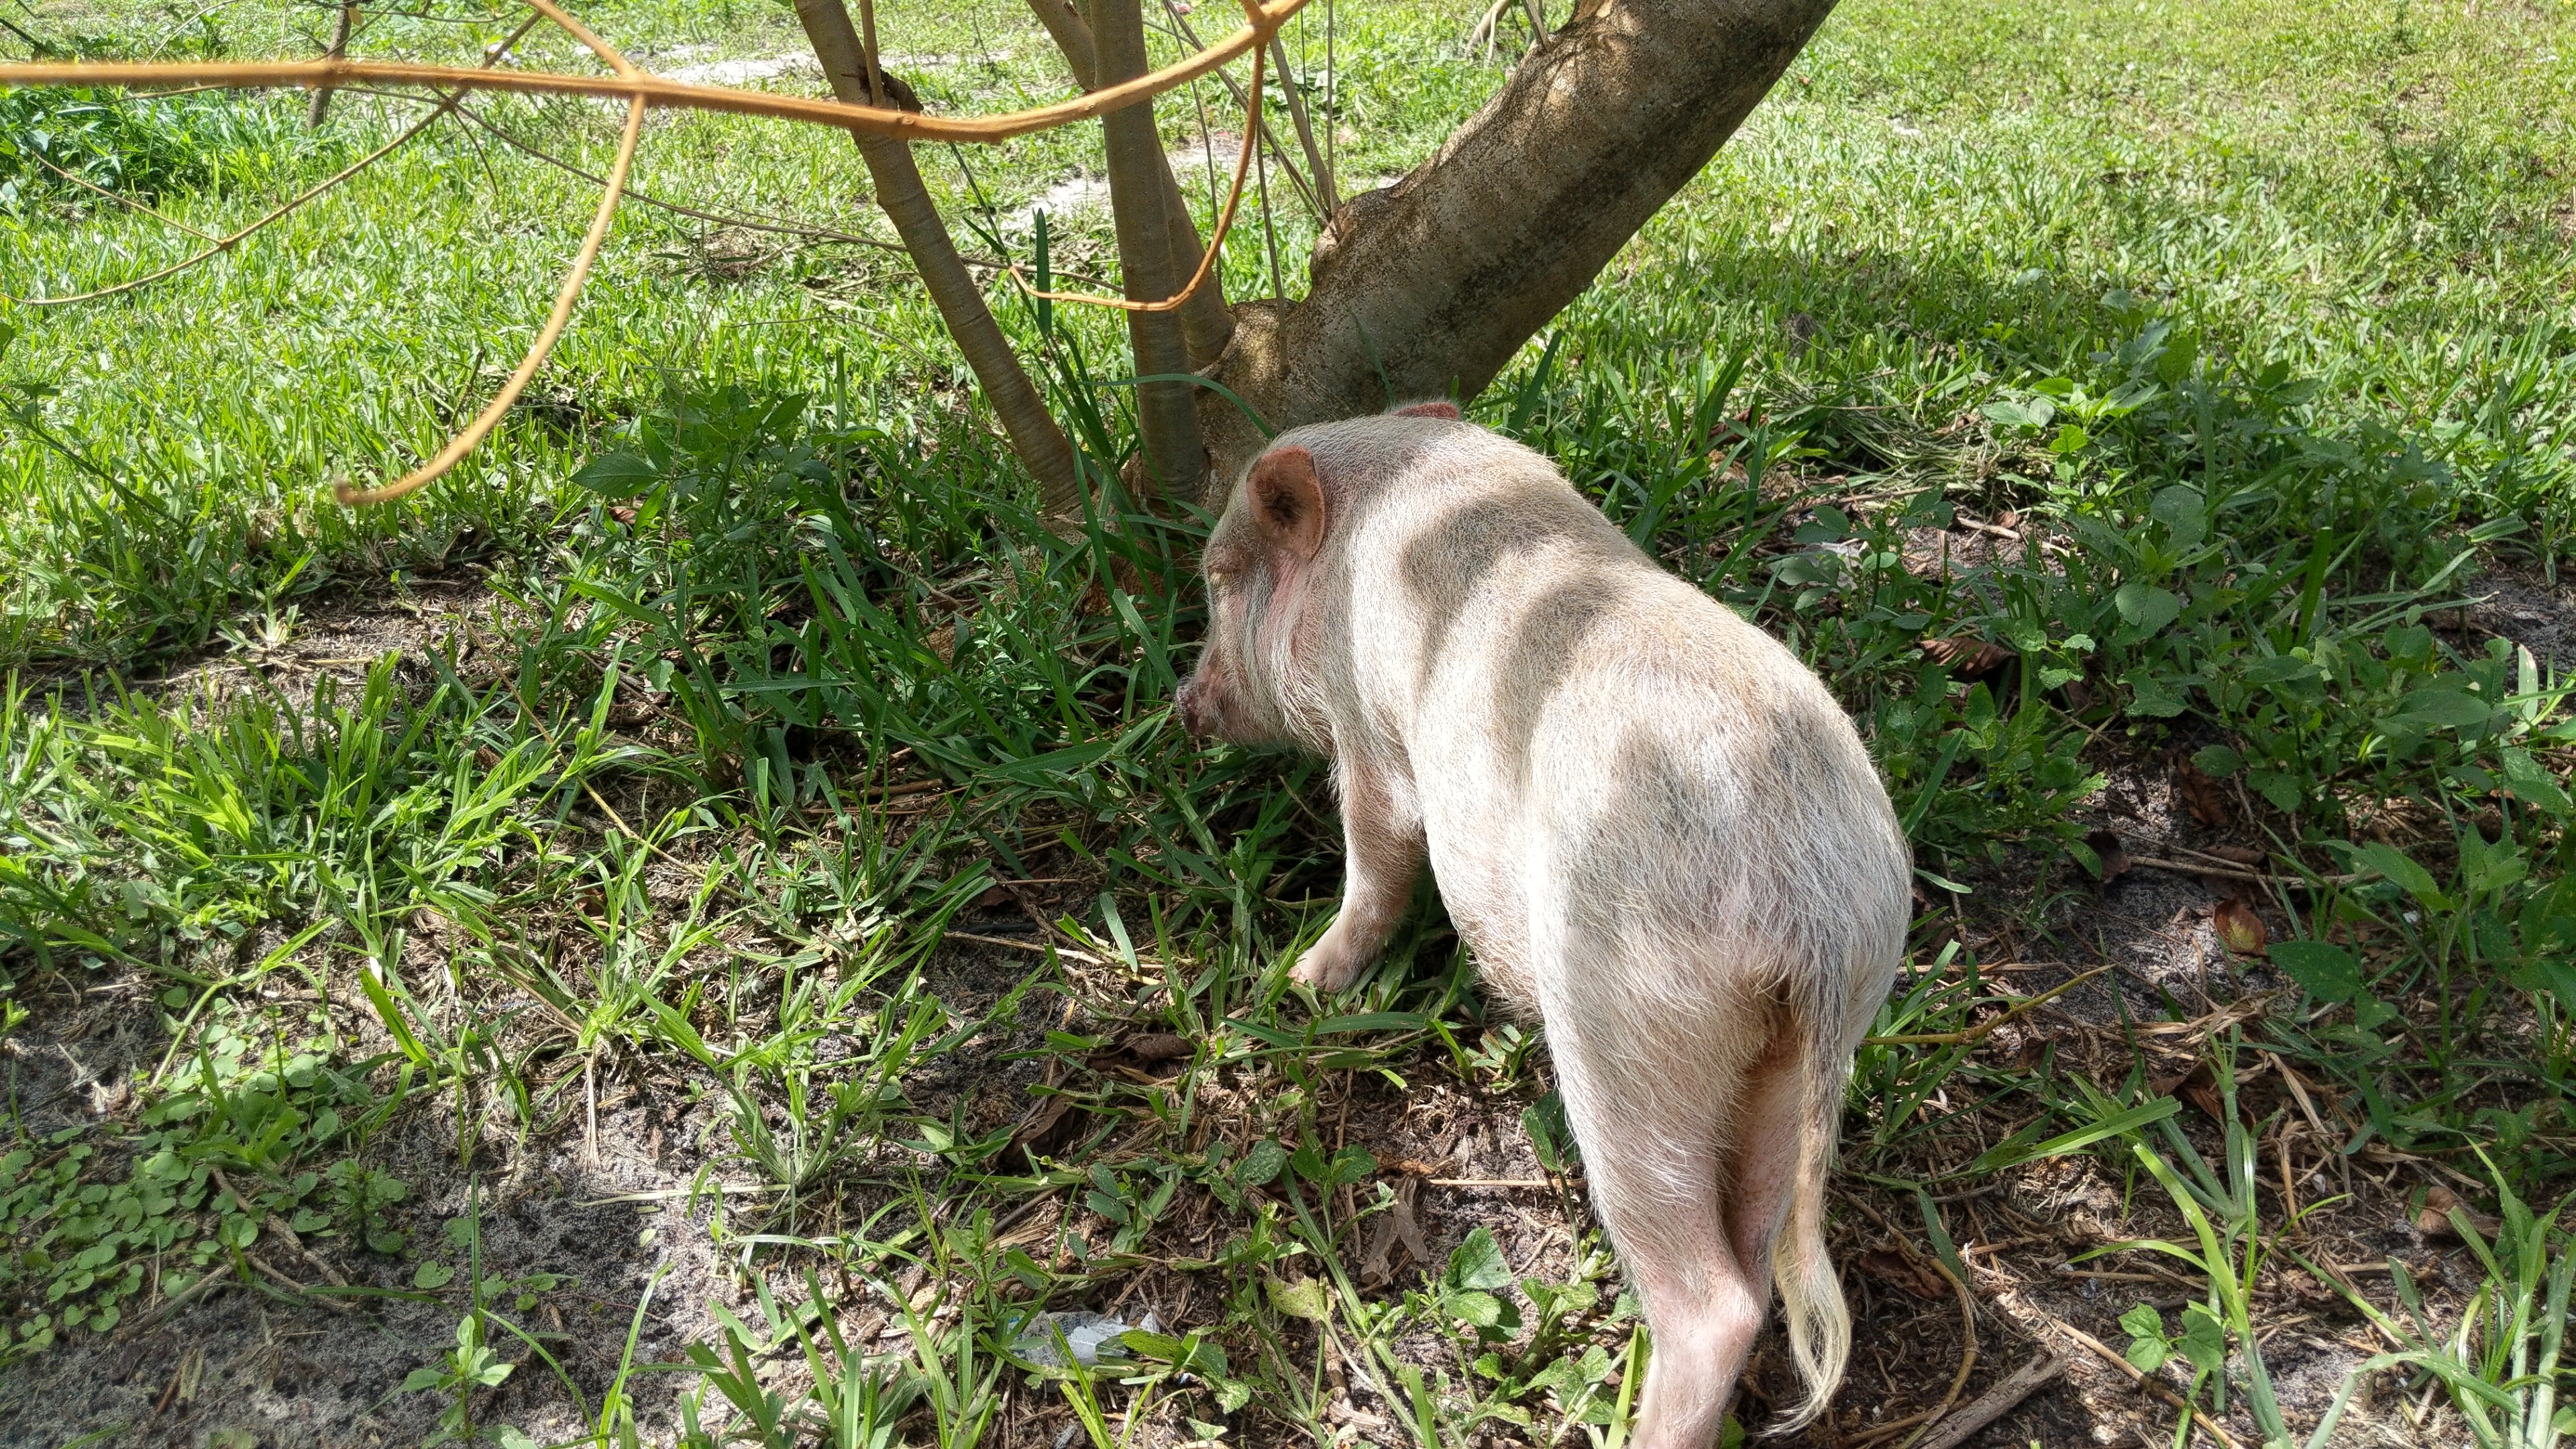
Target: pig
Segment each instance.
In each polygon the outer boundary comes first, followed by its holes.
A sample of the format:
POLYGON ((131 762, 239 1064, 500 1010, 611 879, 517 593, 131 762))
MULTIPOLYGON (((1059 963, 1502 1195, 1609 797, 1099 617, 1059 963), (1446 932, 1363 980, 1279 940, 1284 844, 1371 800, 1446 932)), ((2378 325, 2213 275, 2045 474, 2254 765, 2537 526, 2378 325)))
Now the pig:
POLYGON ((1233 489, 1202 556, 1211 619, 1200 660, 1174 701, 1185 728, 1243 745, 1295 745, 1330 758, 1344 825, 1347 881, 1337 917, 1295 964, 1293 978, 1325 993, 1347 986, 1385 947, 1426 858, 1448 912, 1505 1005, 1541 1021, 1598 1212, 1639 1292, 1654 1342, 1635 1440, 1640 1449, 1698 1449, 1713 1442, 1777 1283, 1806 1399, 1777 1428, 1803 1426, 1827 1405, 1849 1353, 1849 1318, 1823 1235, 1824 1194, 1853 1054, 1892 982, 1910 920, 1911 854, 1858 733, 1816 676, 1784 646, 1647 557, 1537 453, 1430 403, 1285 432, 1249 465, 1233 489))

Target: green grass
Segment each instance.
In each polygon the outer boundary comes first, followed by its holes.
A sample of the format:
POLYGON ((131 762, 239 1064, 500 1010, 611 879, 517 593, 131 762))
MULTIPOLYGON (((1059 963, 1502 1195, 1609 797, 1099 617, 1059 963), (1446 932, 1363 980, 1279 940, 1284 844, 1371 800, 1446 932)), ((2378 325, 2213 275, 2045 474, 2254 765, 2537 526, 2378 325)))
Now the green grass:
MULTIPOLYGON (((1358 1263, 1394 1186, 1333 1124, 1356 1090, 1454 1086, 1556 1155, 1536 1037, 1488 1015, 1436 910, 1347 998, 1316 1003, 1283 978, 1338 885, 1320 770, 1185 741, 1165 707, 1201 624, 1187 570, 1198 521, 1112 499, 1112 527, 1050 534, 920 293, 879 249, 763 233, 751 267, 702 221, 632 204, 538 397, 456 474, 399 509, 343 512, 327 481, 392 475, 434 448, 516 358, 581 228, 591 190, 470 128, 447 126, 209 267, 94 305, 0 309, 13 410, 0 445, 0 928, 12 1031, 43 980, 148 982, 165 1036, 124 1117, 10 1145, 0 1277, 14 1356, 81 1344, 195 1273, 244 1274, 273 1216, 462 1315, 455 1350, 412 1377, 452 1433, 485 1432, 495 1372, 554 1376, 600 1443, 646 1409, 632 1336, 610 1386, 571 1373, 531 1312, 553 1290, 486 1269, 473 1215, 409 1236, 383 1146, 404 1124, 437 1123, 458 1175, 503 1173, 529 1143, 575 1132, 602 1064, 647 1062, 711 1104, 707 1175, 765 1189, 710 1227, 755 1302, 691 1355, 688 1434, 785 1443, 804 1391, 838 1444, 996 1442, 1004 1388, 1059 1401, 1097 1444, 1229 1423, 1242 1443, 1330 1431, 1321 1343, 1380 1385, 1391 1437, 1619 1435, 1645 1347, 1605 1244, 1583 1236, 1558 1281, 1512 1271, 1488 1234, 1392 1283, 1364 1286, 1358 1263), (477 578, 501 603, 348 687, 199 698, 145 683, 220 648, 247 659, 407 575, 477 578), (1131 1346, 1123 1376, 1026 1368, 1038 1311, 1098 1307, 1170 1271, 1213 1283, 1221 1307, 1131 1346), (1003 881, 1079 881, 1043 956, 970 1005, 932 971, 943 933, 1003 881), (1074 1127, 1034 1161, 938 1071, 1042 1063, 1074 1127), (1093 1058, 1142 1032, 1179 1036, 1184 1055, 1124 1077, 1093 1058), (894 1351, 842 1337, 871 1302, 903 1329, 894 1351), (769 1353, 807 1364, 793 1391, 751 1368, 769 1353), (1068 1206, 1049 1237, 1013 1236, 1045 1200, 1068 1206)), ((2506 1223, 2478 1301, 2445 1324, 2375 1301, 2403 1348, 2379 1367, 2433 1375, 2486 1442, 2545 1443, 2564 1248, 2576 886, 2568 886, 2569 688, 2548 658, 2436 628, 2499 571, 2553 581, 2576 510, 2576 63, 2567 13, 2310 2, 2259 9, 2125 4, 1845 6, 1737 140, 1474 409, 1549 453, 1643 545, 1792 641, 1863 722, 1945 922, 2014 933, 2034 959, 2091 960, 2080 926, 2101 857, 2101 787, 2192 762, 2276 874, 2270 1008, 2242 1028, 2342 1102, 2340 1149, 2476 1162, 2506 1223), (2010 514, 2047 549, 1940 579, 1903 566, 1928 533, 2010 514), (1921 652, 1927 636, 2003 644, 2018 664, 1973 681, 1921 652)), ((1931 1252, 1963 1274, 1930 1197, 2078 1155, 2172 1209, 2160 1248, 2209 1284, 2181 1337, 2135 1322, 2179 1366, 2244 1353, 2252 1376, 2173 1380, 2260 1438, 2304 1438, 2323 1403, 2282 1416, 2262 1368, 2271 1257, 2338 1209, 2290 1215, 2239 1159, 2296 1114, 2188 1135, 2143 1051, 2097 1079, 1948 1040, 2005 996, 1971 950, 1918 959, 1880 1030, 1937 1039, 1863 1048, 1846 1142, 1853 1179, 1923 1201, 1931 1252), (1933 1099, 2009 1127, 1970 1144, 1933 1099)), ((96 175, 209 232, 240 225, 386 136, 410 109, 347 95, 316 139, 290 96, 133 110, 96 175)), ((1463 50, 1467 9, 1419 4, 1339 15, 1344 178, 1395 175, 1475 107, 1503 72, 1463 50)), ((845 142, 762 123, 669 116, 650 130, 637 184, 664 199, 882 238, 845 142)), ((52 296, 186 256, 193 239, 77 192, 28 186, 1 220, 0 291, 52 296)), ((1015 7, 897 6, 880 20, 935 106, 994 110, 1062 93, 1042 37, 1015 7)), ((1132 449, 1113 320, 1061 307, 1045 322, 995 288, 996 306, 1102 477, 1132 449)), ((1098 157, 1089 133, 922 161, 970 253, 1034 244, 1008 217, 1098 157)), ((797 50, 777 6, 636 0, 581 11, 656 65, 797 50)), ((68 6, 38 12, 85 49, 290 50, 318 12, 263 3, 181 25, 68 6)), ((492 123, 596 171, 615 136, 595 107, 479 101, 492 123)), ((1052 220, 1057 267, 1103 274, 1115 255, 1100 214, 1052 220)), ((468 56, 481 30, 387 20, 379 47, 468 56)), ((1313 224, 1281 190, 1276 217, 1292 290, 1313 224)), ((1226 258, 1230 295, 1267 288, 1258 240, 1226 258)))

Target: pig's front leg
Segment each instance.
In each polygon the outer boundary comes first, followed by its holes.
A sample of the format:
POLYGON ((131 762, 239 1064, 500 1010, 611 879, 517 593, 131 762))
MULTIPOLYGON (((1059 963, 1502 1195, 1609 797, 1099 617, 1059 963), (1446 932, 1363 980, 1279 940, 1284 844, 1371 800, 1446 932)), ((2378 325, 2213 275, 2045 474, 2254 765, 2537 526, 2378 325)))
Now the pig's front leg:
POLYGON ((1300 958, 1291 978, 1327 992, 1344 988, 1379 955, 1410 904, 1412 887, 1425 858, 1423 828, 1411 781, 1393 766, 1353 762, 1347 755, 1339 775, 1346 843, 1346 882, 1340 912, 1325 934, 1300 958))

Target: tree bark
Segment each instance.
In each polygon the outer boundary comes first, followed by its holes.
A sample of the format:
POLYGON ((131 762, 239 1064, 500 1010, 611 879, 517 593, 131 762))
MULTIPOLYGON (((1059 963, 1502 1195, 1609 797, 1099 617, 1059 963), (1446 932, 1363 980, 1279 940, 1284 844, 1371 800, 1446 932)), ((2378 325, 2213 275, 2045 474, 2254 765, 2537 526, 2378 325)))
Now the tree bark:
MULTIPOLYGON (((1150 101, 1103 116, 1105 150, 1125 294, 1132 300, 1157 301, 1172 295, 1186 277, 1174 270, 1174 217, 1165 192, 1172 184, 1150 101)), ((1137 409, 1148 475, 1159 488, 1181 498, 1199 497, 1207 465, 1192 385, 1166 381, 1137 384, 1137 409)), ((1105 87, 1147 72, 1139 0, 1092 0, 1091 32, 1097 56, 1095 83, 1105 87)), ((1173 313, 1127 312, 1135 372, 1141 377, 1189 373, 1192 364, 1180 319, 1173 313)))
MULTIPOLYGON (((327 58, 336 60, 344 57, 357 17, 359 0, 343 0, 337 15, 334 36, 325 53, 327 58)), ((324 123, 334 91, 327 87, 316 88, 310 100, 306 124, 309 129, 317 129, 324 123)))
MULTIPOLYGON (((1079 514, 1082 498, 1080 473, 1071 447, 1002 334, 926 190, 907 143, 884 137, 854 135, 872 179, 878 203, 893 223, 924 284, 1019 457, 1039 482, 1044 511, 1058 517, 1079 514)), ((848 105, 869 102, 869 59, 842 0, 795 0, 796 12, 837 98, 848 105)), ((882 84, 893 91, 895 78, 878 71, 882 84)))
MULTIPOLYGON (((1221 275, 1212 275, 1178 312, 1192 368, 1209 367, 1221 356, 1234 328, 1224 297, 1221 275)), ((1055 41, 1080 89, 1097 89, 1098 55, 1087 23, 1070 0, 1029 0, 1030 7, 1055 41)), ((1174 276, 1185 279, 1195 274, 1203 257, 1203 244, 1185 196, 1166 158, 1161 175, 1174 276)))
MULTIPOLYGON (((1502 91, 1427 161, 1393 186, 1354 197, 1330 218, 1311 259, 1312 290, 1302 302, 1239 302, 1236 334, 1214 375, 1278 429, 1384 409, 1392 402, 1481 391, 1533 334, 1580 294, 1641 226, 1706 164, 1772 86, 1830 11, 1833 0, 1616 0, 1567 25, 1521 65, 1502 91)), ((1209 391, 1197 401, 1215 481, 1228 486, 1264 441, 1232 403, 1209 391)))

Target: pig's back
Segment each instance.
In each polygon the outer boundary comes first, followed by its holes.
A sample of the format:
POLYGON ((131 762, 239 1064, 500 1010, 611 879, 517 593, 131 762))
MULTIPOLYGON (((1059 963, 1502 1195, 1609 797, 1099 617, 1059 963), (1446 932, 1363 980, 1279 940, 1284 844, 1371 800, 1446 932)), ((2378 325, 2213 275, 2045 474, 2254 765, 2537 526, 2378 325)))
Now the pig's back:
MULTIPOLYGON (((1455 467, 1411 469, 1409 495, 1373 500, 1352 532, 1366 556, 1349 560, 1353 681, 1364 704, 1409 757, 1443 894, 1472 939, 1526 937, 1536 914, 1568 933, 1677 962, 1669 987, 1677 1010, 1711 999, 1687 958, 1722 958, 1731 970, 1749 953, 1896 959, 1908 910, 1908 855, 1883 789, 1851 723, 1818 679, 1785 647, 1640 552, 1542 458, 1479 429, 1433 424, 1473 436, 1421 439, 1428 456, 1457 453, 1455 467)), ((1525 996, 1519 963, 1503 962, 1501 985, 1525 996)), ((1829 967, 1780 961, 1784 981, 1829 967)))

